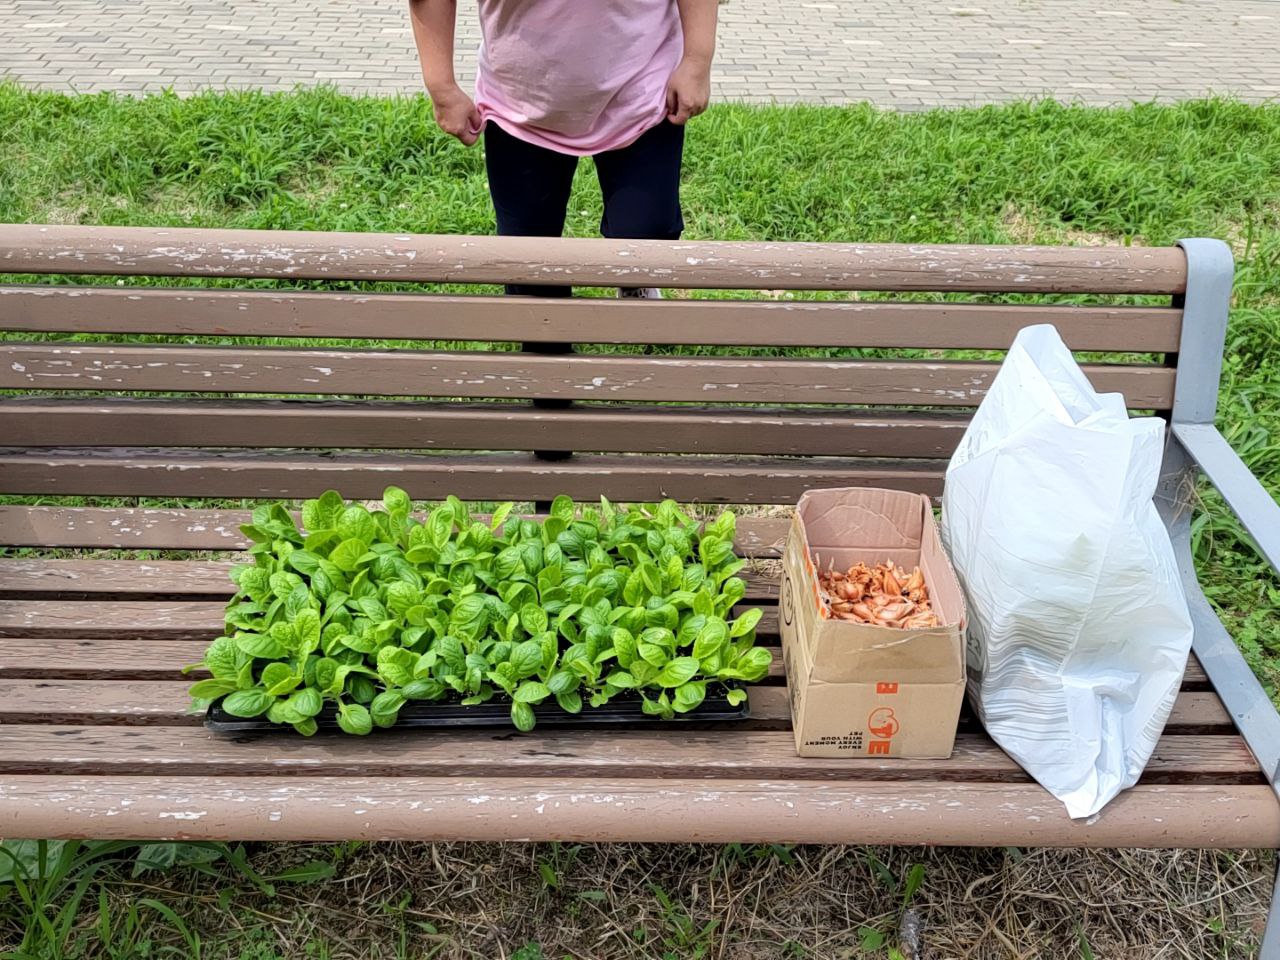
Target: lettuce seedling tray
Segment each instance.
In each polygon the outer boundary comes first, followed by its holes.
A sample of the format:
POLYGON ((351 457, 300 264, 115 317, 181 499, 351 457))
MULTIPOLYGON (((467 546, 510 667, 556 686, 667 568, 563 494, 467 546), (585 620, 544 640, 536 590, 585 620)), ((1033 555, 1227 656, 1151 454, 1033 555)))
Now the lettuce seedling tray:
MULTIPOLYGON (((601 707, 583 706, 581 713, 573 714, 563 710, 553 699, 535 707, 537 727, 592 726, 600 724, 654 725, 693 721, 701 723, 739 721, 749 718, 749 705, 746 701, 736 706, 728 703, 728 688, 708 689, 704 701, 694 710, 667 719, 643 713, 641 698, 637 695, 619 694, 601 707)), ((504 728, 512 733, 518 733, 511 721, 510 701, 496 699, 482 704, 466 705, 454 702, 411 701, 402 705, 395 726, 377 732, 393 732, 407 729, 472 728, 504 728)), ((209 707, 205 720, 206 728, 218 734, 236 735, 280 732, 292 734, 291 726, 270 722, 263 717, 247 718, 236 717, 223 710, 220 698, 209 707)), ((328 706, 315 718, 320 732, 339 732, 336 707, 328 706)))

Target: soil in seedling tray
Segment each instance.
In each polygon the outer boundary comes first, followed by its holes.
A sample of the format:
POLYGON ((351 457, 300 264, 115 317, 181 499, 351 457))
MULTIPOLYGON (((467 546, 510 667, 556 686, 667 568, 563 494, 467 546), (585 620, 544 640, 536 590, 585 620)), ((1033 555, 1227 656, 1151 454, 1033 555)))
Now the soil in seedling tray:
MULTIPOLYGON (((704 700, 696 709, 667 720, 643 713, 641 697, 634 694, 618 694, 602 707, 594 708, 585 703, 580 713, 572 714, 563 710, 552 700, 534 707, 538 729, 543 727, 588 726, 599 724, 620 724, 650 726, 695 721, 699 723, 737 721, 749 718, 749 704, 731 705, 727 698, 727 688, 709 688, 704 700)), ((513 733, 517 732, 511 722, 510 701, 496 699, 483 704, 465 706, 459 703, 423 701, 409 701, 401 708, 394 726, 385 730, 375 728, 374 733, 392 733, 407 729, 474 727, 481 728, 505 728, 513 733)), ((278 733, 297 736, 288 725, 272 723, 264 718, 242 718, 226 713, 219 699, 208 708, 204 725, 215 733, 232 735, 278 733)), ((339 732, 336 707, 328 706, 315 718, 320 732, 339 732)))

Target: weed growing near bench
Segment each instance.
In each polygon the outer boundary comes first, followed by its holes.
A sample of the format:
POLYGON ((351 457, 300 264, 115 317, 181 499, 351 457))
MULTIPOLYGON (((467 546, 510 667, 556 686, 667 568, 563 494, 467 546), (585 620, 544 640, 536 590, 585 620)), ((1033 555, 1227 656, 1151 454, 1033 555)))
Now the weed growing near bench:
POLYGON ((44 871, 36 867, 33 842, 19 850, 29 870, 24 890, 39 893, 53 923, 45 925, 0 883, 0 955, 51 957, 365 960, 474 960, 480 958, 631 960, 732 958, 736 960, 890 960, 912 907, 923 917, 920 956, 1079 958, 1082 936, 1097 957, 1249 957, 1265 908, 1273 858, 1265 852, 725 845, 402 843, 278 844, 66 844, 50 841, 44 871), (56 889, 72 890, 85 879, 81 910, 60 914, 56 889), (60 856, 72 846, 80 867, 62 870, 60 856))

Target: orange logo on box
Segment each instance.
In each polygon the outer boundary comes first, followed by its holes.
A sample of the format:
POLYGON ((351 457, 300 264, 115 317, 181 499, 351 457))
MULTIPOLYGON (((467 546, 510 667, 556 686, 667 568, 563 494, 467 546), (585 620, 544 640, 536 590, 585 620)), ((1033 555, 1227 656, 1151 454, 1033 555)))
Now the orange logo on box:
POLYGON ((868 743, 867 748, 868 755, 880 755, 889 756, 892 737, 899 731, 900 725, 892 709, 887 707, 879 707, 872 711, 868 718, 867 728, 871 735, 875 738, 868 743))
POLYGON ((876 691, 877 695, 881 695, 894 694, 898 693, 899 686, 897 682, 878 682, 876 685, 876 691))
POLYGON ((900 725, 892 709, 887 707, 879 707, 872 711, 868 719, 868 729, 872 736, 884 740, 889 740, 899 731, 900 725))

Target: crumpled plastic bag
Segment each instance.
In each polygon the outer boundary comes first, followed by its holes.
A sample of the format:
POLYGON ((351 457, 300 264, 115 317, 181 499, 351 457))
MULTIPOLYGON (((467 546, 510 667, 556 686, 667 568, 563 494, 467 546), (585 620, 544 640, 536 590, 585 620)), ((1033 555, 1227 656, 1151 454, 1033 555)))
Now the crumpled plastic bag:
POLYGON ((1170 540, 1153 502, 1162 456, 1166 425, 1155 417, 1130 418, 1121 394, 1097 394, 1052 326, 1040 325, 1021 330, 950 462, 943 497, 942 535, 966 595, 968 607, 967 660, 970 699, 991 737, 1035 779, 1064 803, 1072 818, 1090 817, 1140 776, 1155 747, 1177 695, 1194 632, 1170 540))

